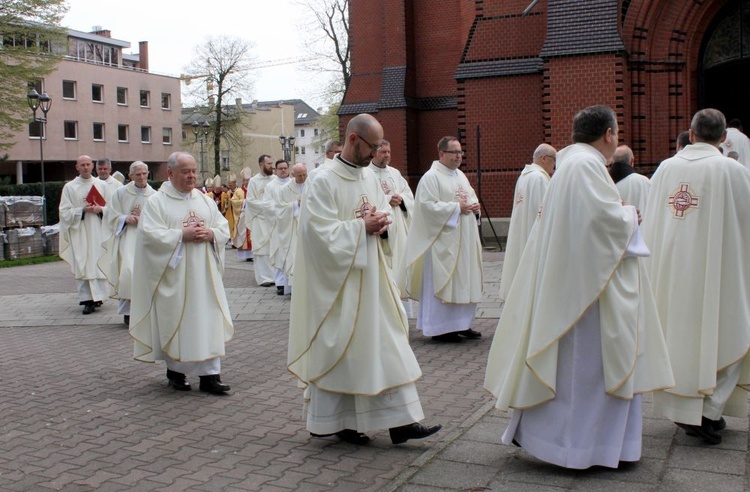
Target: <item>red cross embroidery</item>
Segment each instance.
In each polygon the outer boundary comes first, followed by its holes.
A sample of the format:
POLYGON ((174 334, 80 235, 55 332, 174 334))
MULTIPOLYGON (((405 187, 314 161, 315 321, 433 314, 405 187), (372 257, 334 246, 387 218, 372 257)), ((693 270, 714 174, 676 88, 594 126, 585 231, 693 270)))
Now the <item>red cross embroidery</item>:
POLYGON ((381 187, 386 195, 390 195, 392 190, 390 183, 387 182, 389 181, 381 180, 381 187))
POLYGON ((353 211, 355 218, 364 218, 364 216, 375 211, 375 207, 370 203, 367 195, 361 195, 360 201, 360 205, 353 211))
POLYGON ((669 196, 668 204, 674 208, 674 217, 682 219, 692 206, 698 209, 699 197, 695 196, 691 193, 689 183, 680 183, 679 189, 671 196, 669 196))
POLYGON ((189 227, 190 225, 197 224, 201 226, 205 226, 205 221, 200 217, 193 211, 189 211, 188 215, 183 222, 183 227, 189 227))

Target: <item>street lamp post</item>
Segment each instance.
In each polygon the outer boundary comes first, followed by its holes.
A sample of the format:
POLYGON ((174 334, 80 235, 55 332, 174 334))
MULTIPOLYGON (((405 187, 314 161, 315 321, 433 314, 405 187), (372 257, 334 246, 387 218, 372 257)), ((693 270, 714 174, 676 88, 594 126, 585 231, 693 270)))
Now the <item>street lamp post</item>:
POLYGON ((40 95, 34 88, 27 94, 27 101, 33 113, 33 121, 38 123, 40 148, 40 166, 41 170, 43 226, 47 225, 46 205, 45 172, 43 150, 43 141, 45 133, 46 116, 51 108, 52 100, 50 96, 45 92, 40 95), (41 115, 37 117, 37 110, 41 110, 41 115))
POLYGON ((200 159, 201 167, 200 169, 202 179, 205 173, 204 150, 204 143, 207 139, 210 127, 209 123, 204 121, 202 124, 195 122, 192 123, 192 127, 196 140, 200 142, 200 159))
POLYGON ((279 141, 281 145, 284 154, 284 158, 291 166, 291 157, 294 146, 296 139, 295 137, 291 135, 287 137, 283 135, 279 136, 279 141))

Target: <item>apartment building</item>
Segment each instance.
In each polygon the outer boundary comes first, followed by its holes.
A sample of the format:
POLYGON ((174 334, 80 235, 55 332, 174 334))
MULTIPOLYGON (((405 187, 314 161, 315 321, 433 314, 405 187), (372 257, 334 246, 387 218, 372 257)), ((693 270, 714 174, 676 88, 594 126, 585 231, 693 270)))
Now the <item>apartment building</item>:
POLYGON ((0 177, 13 176, 12 183, 41 181, 39 138, 43 139, 46 181, 69 180, 77 174, 73 166, 78 155, 85 154, 95 159, 105 157, 111 159, 114 168, 125 173, 133 161, 140 160, 149 164, 154 179, 166 178, 166 158, 173 152, 181 149, 181 99, 179 78, 150 72, 148 60, 148 42, 139 42, 138 53, 125 53, 131 46, 130 42, 114 39, 109 31, 97 27, 91 32, 68 30, 67 46, 51 48, 65 55, 55 71, 36 84, 37 92, 46 91, 53 101, 45 125, 31 122, 25 130, 16 134, 6 162, 0 164, 0 177))

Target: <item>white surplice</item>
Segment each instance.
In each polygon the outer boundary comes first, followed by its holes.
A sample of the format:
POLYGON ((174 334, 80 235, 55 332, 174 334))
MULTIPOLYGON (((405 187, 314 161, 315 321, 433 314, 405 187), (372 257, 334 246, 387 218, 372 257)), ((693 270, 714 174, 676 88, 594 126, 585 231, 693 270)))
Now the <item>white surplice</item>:
POLYGON ((308 429, 314 433, 333 433, 347 428, 362 432, 399 426, 421 420, 423 415, 413 383, 422 376, 408 339, 408 321, 399 297, 399 292, 385 258, 390 252, 388 240, 366 233, 363 215, 369 211, 390 209, 379 184, 372 173, 337 158, 331 167, 322 169, 312 183, 307 183, 299 219, 299 236, 294 271, 295 293, 292 297, 288 357, 288 368, 305 388, 305 407, 308 429))
POLYGON ((550 178, 547 172, 537 164, 533 163, 525 166, 516 183, 514 194, 514 200, 502 270, 500 288, 500 301, 504 302, 506 294, 509 289, 516 271, 522 254, 532 228, 536 220, 548 187, 550 178))
MULTIPOLYGON (((640 453, 640 441, 633 436, 639 432, 632 419, 641 420, 639 403, 631 403, 640 393, 670 387, 674 382, 650 284, 640 259, 647 251, 637 239, 637 216, 635 207, 622 205, 619 194, 606 168, 606 158, 588 144, 574 144, 557 153, 560 165, 551 181, 539 219, 529 238, 499 321, 488 359, 484 387, 495 396, 497 409, 524 410, 512 424, 529 425, 528 429, 521 428, 530 452, 547 461, 571 468, 585 468, 595 465, 616 467, 619 461, 637 459, 640 453), (590 435, 582 435, 580 425, 588 419, 593 423, 590 435), (571 418, 577 410, 587 405, 586 419, 571 418), (554 432, 545 424, 554 414, 554 432)), ((516 433, 511 427, 506 440, 512 439, 516 433)))
POLYGON ((421 302, 417 318, 417 326, 426 336, 431 336, 468 329, 467 320, 472 319, 482 294, 482 253, 476 217, 472 214, 460 214, 459 198, 464 198, 470 203, 477 203, 477 197, 466 176, 459 170, 452 170, 435 160, 430 169, 420 180, 415 196, 414 212, 409 231, 404 266, 397 272, 402 295, 421 302), (429 269, 425 264, 429 256, 429 269), (432 295, 428 295, 429 282, 432 295), (437 307, 440 311, 431 311, 437 307))
MULTIPOLYGON (((722 156, 717 147, 704 143, 694 143, 661 164, 653 176, 648 206, 643 217, 643 235, 653 255, 645 262, 652 281, 676 382, 676 387, 654 394, 655 412, 674 421, 699 426, 704 410, 704 399, 719 391, 719 372, 739 362, 747 361, 750 348, 750 263, 747 256, 750 249, 750 171, 734 160, 722 156)), ((747 392, 741 388, 750 389, 750 364, 746 363, 734 381, 724 402, 713 402, 712 407, 723 407, 726 415, 747 417, 747 392)))
POLYGON ((169 360, 187 363, 202 362, 225 355, 225 342, 232 338, 234 331, 222 280, 225 248, 229 233, 228 223, 210 198, 196 190, 184 195, 177 191, 170 182, 166 182, 144 205, 139 222, 136 250, 141 252, 134 263, 130 334, 134 341, 134 359, 141 361, 169 360), (183 227, 195 222, 202 223, 214 232, 214 242, 182 242, 183 227))
POLYGON ((623 201, 627 204, 635 206, 642 214, 645 212, 648 200, 648 196, 651 184, 650 180, 645 176, 635 172, 630 174, 616 183, 617 188, 623 201))
POLYGON ((264 200, 266 186, 276 178, 274 175, 268 176, 260 172, 249 180, 244 212, 245 228, 250 230, 254 260, 255 280, 258 285, 274 282, 274 272, 270 262, 270 223, 268 215, 268 204, 264 200))
POLYGON ((105 301, 109 296, 109 289, 104 272, 98 267, 98 261, 106 251, 102 246, 104 227, 101 216, 95 214, 83 212, 83 208, 86 204, 86 197, 94 185, 103 197, 109 194, 104 181, 91 177, 85 180, 79 176, 64 185, 59 208, 60 226, 59 244, 60 257, 69 264, 77 283, 79 302, 94 301, 105 301))
POLYGON ((725 141, 721 144, 724 149, 724 155, 728 154, 730 151, 734 151, 738 153, 738 161, 747 168, 750 169, 750 138, 749 138, 737 128, 727 128, 725 141))

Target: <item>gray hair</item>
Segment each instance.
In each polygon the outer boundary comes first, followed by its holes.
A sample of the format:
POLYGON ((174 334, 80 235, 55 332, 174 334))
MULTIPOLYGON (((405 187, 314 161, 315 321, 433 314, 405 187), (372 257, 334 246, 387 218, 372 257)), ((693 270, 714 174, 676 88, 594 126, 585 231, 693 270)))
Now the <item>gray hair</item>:
POLYGON ((325 153, 333 151, 335 147, 341 147, 342 145, 340 141, 336 140, 328 140, 325 145, 325 153))
POLYGON ((169 155, 167 162, 167 168, 172 170, 176 168, 178 164, 178 159, 183 156, 192 156, 188 152, 176 151, 169 155))
POLYGON ((129 174, 133 174, 138 167, 145 167, 146 171, 148 171, 148 165, 141 161, 135 161, 130 165, 129 170, 129 174))
POLYGON ((623 164, 630 165, 631 161, 634 157, 633 151, 626 145, 620 145, 615 151, 612 158, 613 164, 623 164))
POLYGON ((588 107, 578 112, 575 116, 573 122, 573 129, 572 140, 576 143, 593 143, 606 134, 607 129, 612 129, 613 134, 617 130, 616 116, 613 110, 607 106, 599 105, 588 107))
POLYGON ((691 129, 696 136, 706 143, 717 144, 721 141, 726 129, 726 120, 722 112, 718 110, 710 108, 706 108, 697 112, 694 116, 691 122, 691 129))

